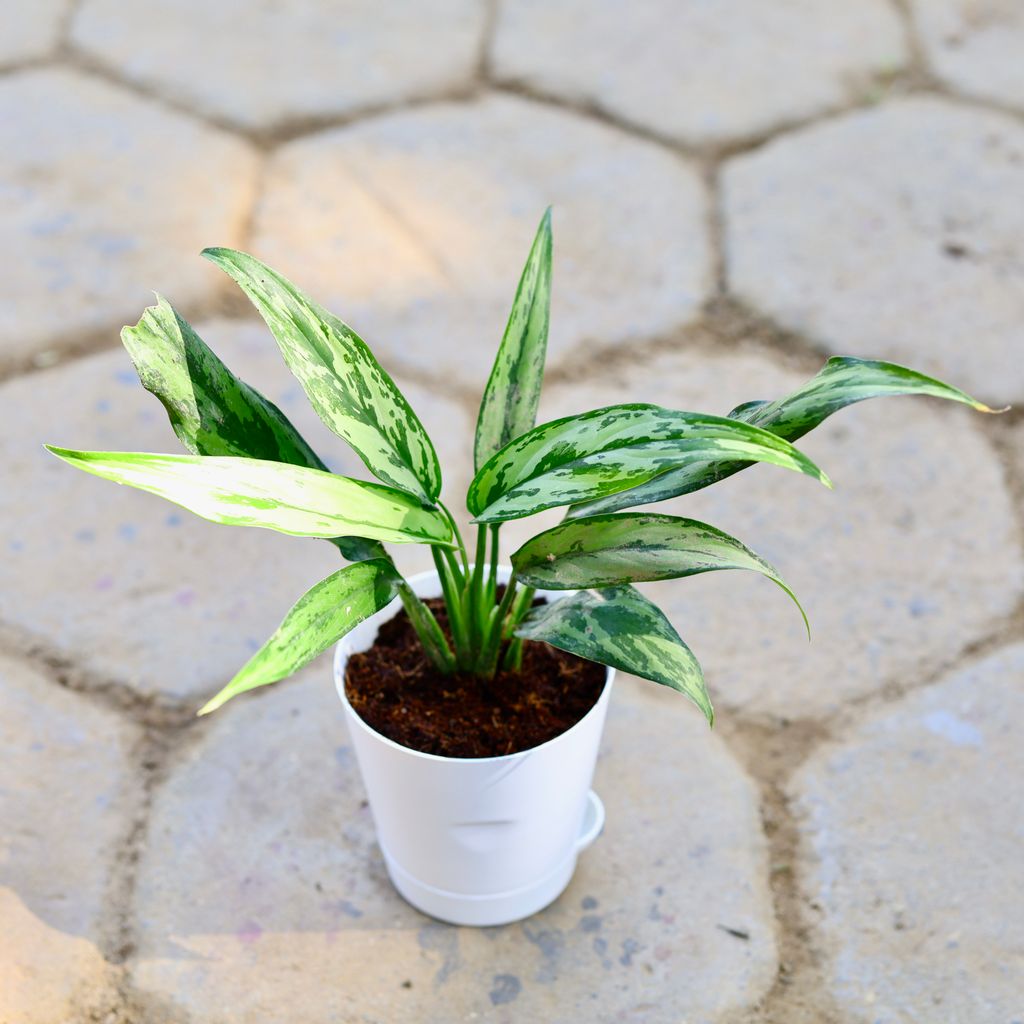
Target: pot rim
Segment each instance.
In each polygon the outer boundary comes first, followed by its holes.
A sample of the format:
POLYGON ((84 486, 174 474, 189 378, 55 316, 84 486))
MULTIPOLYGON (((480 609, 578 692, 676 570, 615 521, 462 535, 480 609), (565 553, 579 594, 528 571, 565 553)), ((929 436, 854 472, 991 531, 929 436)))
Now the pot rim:
MULTIPOLYGON (((599 696, 587 713, 569 728, 548 740, 529 748, 509 754, 475 758, 454 757, 427 753, 402 745, 380 733, 366 722, 350 704, 345 691, 345 680, 341 662, 347 662, 349 654, 343 650, 344 638, 336 644, 333 660, 333 670, 336 690, 347 714, 363 729, 378 741, 405 754, 435 762, 483 764, 514 761, 536 753, 562 740, 581 727, 608 698, 615 675, 615 667, 605 665, 605 683, 599 696)), ((407 582, 414 588, 417 583, 439 580, 436 570, 430 570, 408 577, 407 582)), ((381 614, 396 605, 392 618, 397 614, 401 602, 397 597, 377 614, 381 614)), ((544 593, 568 596, 574 591, 547 591, 544 593)), ((498 572, 511 574, 511 566, 501 565, 498 572)))

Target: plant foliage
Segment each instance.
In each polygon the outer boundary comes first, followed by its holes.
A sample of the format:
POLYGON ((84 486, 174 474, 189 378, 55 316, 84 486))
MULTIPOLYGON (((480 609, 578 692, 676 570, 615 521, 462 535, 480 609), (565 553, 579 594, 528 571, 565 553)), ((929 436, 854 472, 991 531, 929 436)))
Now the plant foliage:
POLYGON ((217 523, 258 527, 329 540, 349 562, 300 597, 279 628, 200 713, 212 711, 239 693, 286 678, 396 597, 402 601, 430 659, 439 671, 492 675, 500 667, 517 670, 524 641, 541 642, 671 687, 688 696, 712 722, 713 710, 699 662, 662 612, 632 585, 735 568, 765 575, 803 609, 776 569, 734 537, 698 520, 628 509, 696 491, 760 461, 797 471, 830 486, 827 475, 792 443, 846 405, 884 395, 923 394, 992 411, 955 387, 890 362, 834 357, 806 384, 776 401, 750 401, 723 416, 637 404, 617 405, 536 425, 548 332, 552 268, 551 211, 546 212, 536 233, 480 407, 474 442, 475 474, 465 499, 478 531, 472 560, 451 512, 440 502, 441 472, 433 444, 404 396, 358 335, 276 272, 245 253, 217 247, 203 253, 237 282, 264 318, 290 369, 323 422, 356 451, 379 484, 333 474, 275 405, 234 375, 163 297, 121 336, 145 388, 159 398, 187 455, 49 450, 82 470, 159 495, 217 523), (442 585, 449 626, 447 633, 398 572, 383 543, 429 544, 442 585), (512 555, 512 578, 499 595, 497 568, 500 525, 554 507, 567 507, 564 522, 531 538, 512 555), (534 605, 535 588, 574 592, 546 604, 534 605))

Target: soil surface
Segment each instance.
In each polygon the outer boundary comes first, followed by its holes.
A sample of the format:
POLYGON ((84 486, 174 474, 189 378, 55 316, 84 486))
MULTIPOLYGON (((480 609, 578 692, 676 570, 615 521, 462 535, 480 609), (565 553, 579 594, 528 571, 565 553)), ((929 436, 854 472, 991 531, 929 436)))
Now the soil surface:
MULTIPOLYGON (((428 661, 404 610, 382 626, 371 650, 351 656, 346 673, 346 694, 351 705, 368 725, 397 743, 424 753, 463 758, 477 758, 506 755, 529 749, 554 738, 577 723, 594 706, 605 684, 605 667, 540 643, 525 641, 520 674, 501 671, 492 679, 482 679, 467 673, 439 674, 428 661)), ((426 601, 447 634, 447 620, 442 599, 426 601)))

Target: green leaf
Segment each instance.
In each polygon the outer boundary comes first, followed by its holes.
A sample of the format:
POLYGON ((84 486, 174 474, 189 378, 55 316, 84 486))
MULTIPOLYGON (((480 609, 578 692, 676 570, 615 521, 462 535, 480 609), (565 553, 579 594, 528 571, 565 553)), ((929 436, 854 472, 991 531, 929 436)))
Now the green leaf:
POLYGON ((248 295, 275 336, 290 370, 302 385, 311 404, 326 425, 352 446, 372 473, 387 484, 409 492, 430 505, 438 498, 441 485, 440 467, 432 443, 407 401, 358 335, 336 317, 321 308, 280 275, 248 254, 225 248, 204 249, 203 255, 227 272, 248 295))
POLYGON ((684 694, 698 706, 712 725, 714 715, 700 665, 661 610, 631 586, 625 585, 594 592, 583 591, 535 608, 515 631, 516 636, 546 643, 579 656, 668 686, 684 694))
POLYGON ((567 521, 532 538, 511 556, 516 577, 528 586, 552 590, 601 588, 620 584, 674 579, 717 570, 736 569, 757 571, 775 583, 793 600, 807 625, 807 616, 792 590, 771 565, 732 536, 706 523, 679 517, 647 513, 626 513, 615 515, 602 515, 567 521))
POLYGON ((819 425, 833 413, 847 406, 875 397, 915 394, 942 398, 968 405, 978 411, 989 413, 996 411, 961 391, 937 379, 892 363, 846 357, 832 357, 816 376, 788 396, 773 402, 747 402, 731 412, 730 417, 761 426, 790 441, 798 439, 819 425))
POLYGON ((212 712, 240 693, 284 679, 305 665, 366 619, 389 604, 396 595, 401 580, 391 563, 380 559, 360 562, 337 571, 308 590, 291 609, 277 630, 221 691, 199 710, 200 716, 212 712))
POLYGON ((76 451, 46 446, 53 454, 82 470, 159 495, 211 521, 224 524, 262 527, 293 535, 326 538, 352 532, 369 538, 400 543, 450 543, 451 527, 439 511, 424 508, 406 492, 317 470, 268 461, 229 457, 184 456, 142 453, 76 451))
POLYGON ((325 466, 278 407, 233 375, 192 328, 164 298, 157 296, 157 305, 147 308, 137 325, 124 327, 120 335, 144 387, 158 398, 167 411, 173 430, 186 449, 194 455, 242 456, 326 470, 325 466))
POLYGON ((541 392, 548 334, 552 263, 551 211, 549 207, 541 221, 519 283, 506 329, 481 402, 475 436, 475 469, 479 470, 488 459, 508 443, 534 426, 541 392))
MULTIPOLYGON (((966 404, 981 412, 997 412, 965 393, 936 379, 895 364, 847 357, 833 357, 817 375, 788 396, 773 402, 753 401, 742 404, 728 414, 730 418, 761 427, 789 441, 795 441, 816 427, 833 413, 849 405, 871 398, 892 395, 928 395, 966 404)), ((751 460, 717 460, 703 465, 695 464, 681 467, 629 490, 582 504, 570 510, 569 516, 574 518, 618 511, 622 509, 669 499, 704 488, 751 465, 751 460)))
POLYGON ((629 488, 682 466, 701 465, 730 456, 771 463, 803 472, 831 486, 824 472, 788 442, 764 430, 723 417, 670 410, 653 405, 633 404, 612 406, 542 424, 504 447, 476 474, 468 494, 468 506, 478 522, 498 522, 530 515, 551 507, 588 501, 629 488))
MULTIPOLYGON (((123 328, 120 335, 144 387, 160 400, 167 412, 174 432, 187 450, 198 456, 242 456, 323 470, 327 468, 279 408, 254 389, 237 378, 209 348, 191 326, 164 298, 157 296, 157 305, 147 308, 137 325, 123 328)), ((357 537, 330 538, 345 558, 354 561, 387 556, 379 542, 357 537)))

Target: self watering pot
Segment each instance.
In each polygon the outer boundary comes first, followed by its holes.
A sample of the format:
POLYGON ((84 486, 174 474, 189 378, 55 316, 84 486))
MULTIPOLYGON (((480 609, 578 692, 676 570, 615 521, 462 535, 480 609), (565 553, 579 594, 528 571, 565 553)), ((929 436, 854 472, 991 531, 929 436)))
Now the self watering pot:
MULTIPOLYGON (((598 701, 579 722, 558 736, 534 748, 505 756, 465 759, 426 754, 395 743, 367 725, 349 704, 345 691, 345 672, 349 655, 370 649, 381 625, 402 610, 397 599, 349 633, 337 646, 334 664, 335 680, 389 876, 399 893, 417 909, 448 923, 480 926, 499 925, 527 917, 551 903, 568 886, 579 854, 601 833, 605 814, 601 801, 590 787, 614 675, 611 668, 598 701)), ((441 586, 435 571, 408 580, 418 597, 441 597, 441 586)), ((539 596, 555 601, 568 593, 538 591, 539 596)), ((501 567, 498 581, 507 583, 511 569, 501 567)))

